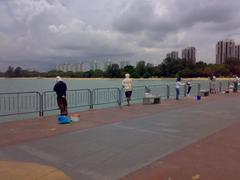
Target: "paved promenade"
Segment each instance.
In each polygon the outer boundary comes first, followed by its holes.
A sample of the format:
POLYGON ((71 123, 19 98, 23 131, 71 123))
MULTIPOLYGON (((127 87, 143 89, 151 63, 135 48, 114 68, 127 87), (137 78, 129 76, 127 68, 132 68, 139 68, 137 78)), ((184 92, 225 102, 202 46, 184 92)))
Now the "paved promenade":
POLYGON ((168 180, 203 179, 215 180, 240 179, 239 154, 240 143, 238 139, 240 135, 240 120, 238 116, 240 109, 240 98, 238 94, 218 94, 198 101, 190 97, 179 101, 171 100, 164 101, 158 105, 133 105, 129 107, 125 106, 121 109, 114 108, 81 112, 81 122, 68 125, 58 125, 54 116, 45 118, 5 123, 0 124, 0 179, 73 179, 92 180, 101 179, 105 180, 112 179, 164 179, 168 180))

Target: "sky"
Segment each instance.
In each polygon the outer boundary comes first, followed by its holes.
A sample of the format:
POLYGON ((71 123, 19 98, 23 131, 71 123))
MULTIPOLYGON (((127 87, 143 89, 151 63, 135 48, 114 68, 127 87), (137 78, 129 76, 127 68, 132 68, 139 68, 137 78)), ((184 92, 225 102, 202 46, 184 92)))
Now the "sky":
POLYGON ((215 63, 215 48, 217 41, 225 39, 234 39, 236 44, 240 44, 240 0, 187 0, 0 0, 0 70, 5 70, 10 65, 15 67, 20 66, 26 69, 47 70, 53 69, 56 64, 69 63, 76 63, 84 61, 123 60, 129 60, 133 65, 136 61, 143 60, 155 64, 160 64, 168 52, 174 51, 178 51, 181 57, 181 50, 189 46, 194 46, 197 50, 197 61, 203 61, 207 63, 215 63))

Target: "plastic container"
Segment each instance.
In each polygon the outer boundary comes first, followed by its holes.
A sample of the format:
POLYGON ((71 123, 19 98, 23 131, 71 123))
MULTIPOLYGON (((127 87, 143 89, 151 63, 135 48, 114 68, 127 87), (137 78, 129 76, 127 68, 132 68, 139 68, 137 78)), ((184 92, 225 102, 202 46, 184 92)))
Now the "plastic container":
POLYGON ((80 120, 80 114, 72 114, 71 116, 71 120, 74 122, 79 122, 80 120))
POLYGON ((67 116, 61 115, 59 117, 58 115, 58 120, 59 124, 67 124, 71 123, 71 121, 67 116))

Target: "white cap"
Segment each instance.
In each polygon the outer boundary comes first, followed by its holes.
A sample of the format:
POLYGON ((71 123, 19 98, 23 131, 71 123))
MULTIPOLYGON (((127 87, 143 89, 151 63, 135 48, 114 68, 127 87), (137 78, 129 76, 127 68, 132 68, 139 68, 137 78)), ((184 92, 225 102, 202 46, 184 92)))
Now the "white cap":
POLYGON ((62 81, 62 78, 59 76, 56 77, 57 82, 62 81))
POLYGON ((125 77, 128 78, 131 76, 127 73, 126 75, 125 73, 125 77))

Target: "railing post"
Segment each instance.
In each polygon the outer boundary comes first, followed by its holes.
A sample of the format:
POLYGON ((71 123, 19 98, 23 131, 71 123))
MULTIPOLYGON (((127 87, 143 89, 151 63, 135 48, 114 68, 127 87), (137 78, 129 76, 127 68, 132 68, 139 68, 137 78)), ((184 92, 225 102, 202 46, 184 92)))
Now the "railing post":
POLYGON ((209 90, 210 94, 212 90, 212 84, 210 80, 209 82, 209 90))
POLYGON ((121 90, 122 89, 118 88, 118 104, 121 109, 122 101, 122 95, 121 90))
MULTIPOLYGON (((40 94, 39 92, 39 96, 40 100, 39 99, 40 103, 40 116, 43 117, 44 115, 44 105, 43 104, 45 96, 44 95, 45 93, 40 94)), ((46 99, 45 98, 45 100, 46 100, 46 99)), ((45 101, 45 103, 46 103, 46 102, 45 101)))
POLYGON ((166 86, 167 90, 167 99, 171 98, 170 97, 170 86, 168 85, 166 86))
POLYGON ((219 91, 221 94, 222 90, 222 82, 220 80, 219 85, 219 91))
POLYGON ((187 87, 185 83, 184 88, 184 95, 186 98, 187 92, 187 87))
POLYGON ((227 87, 229 91, 230 87, 230 82, 229 80, 227 86, 229 87, 227 87))
POLYGON ((42 96, 39 92, 38 94, 39 102, 39 115, 41 118, 42 114, 42 103, 41 102, 42 96))
POLYGON ((199 97, 200 93, 201 85, 202 84, 198 83, 197 94, 199 97))
POLYGON ((94 99, 93 94, 93 90, 89 90, 90 94, 90 109, 93 109, 93 97, 94 99))

